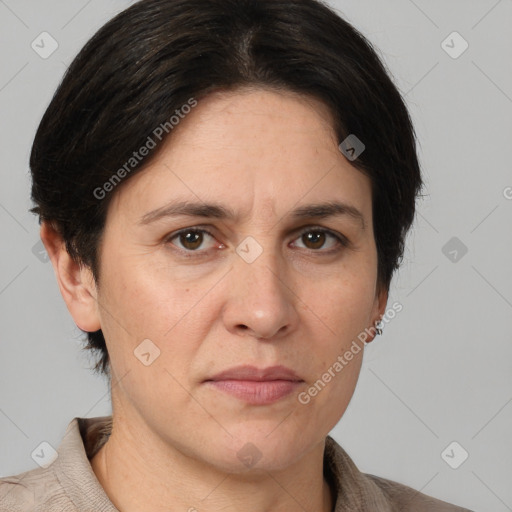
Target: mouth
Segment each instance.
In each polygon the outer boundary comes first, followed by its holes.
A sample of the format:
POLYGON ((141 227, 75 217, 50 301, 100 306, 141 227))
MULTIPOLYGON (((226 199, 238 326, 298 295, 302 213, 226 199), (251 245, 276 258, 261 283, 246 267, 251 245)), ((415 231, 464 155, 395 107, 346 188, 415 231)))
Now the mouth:
POLYGON ((232 368, 219 373, 203 382, 203 383, 216 390, 234 397, 247 403, 254 405, 265 405, 273 403, 285 398, 298 389, 304 381, 292 370, 283 366, 276 366, 260 369, 253 366, 245 365, 232 368))

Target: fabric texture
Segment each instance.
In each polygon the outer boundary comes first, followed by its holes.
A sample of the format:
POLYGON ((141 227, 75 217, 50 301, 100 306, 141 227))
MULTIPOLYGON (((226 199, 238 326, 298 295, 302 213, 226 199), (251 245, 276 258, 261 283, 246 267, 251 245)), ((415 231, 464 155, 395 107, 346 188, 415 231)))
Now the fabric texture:
MULTIPOLYGON (((0 512, 120 512, 111 502, 95 475, 89 461, 108 439, 112 426, 112 416, 91 418, 74 418, 69 424, 57 452, 59 457, 46 468, 38 468, 13 476, 0 479, 0 512)), ((327 436, 324 458, 324 475, 337 496, 333 512, 472 512, 467 509, 457 507, 427 496, 411 488, 395 482, 360 472, 348 455, 334 439, 327 436)))

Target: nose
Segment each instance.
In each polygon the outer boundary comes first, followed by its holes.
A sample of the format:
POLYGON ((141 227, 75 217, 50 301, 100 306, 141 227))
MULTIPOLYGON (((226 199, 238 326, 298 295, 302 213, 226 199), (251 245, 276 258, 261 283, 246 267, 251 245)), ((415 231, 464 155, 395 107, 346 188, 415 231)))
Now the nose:
POLYGON ((234 334, 254 337, 260 339, 274 339, 288 334, 294 330, 298 322, 298 316, 296 305, 299 299, 288 276, 289 272, 286 267, 286 263, 275 254, 269 250, 263 252, 255 261, 249 263, 237 256, 232 270, 229 274, 228 293, 229 297, 223 310, 223 321, 228 331, 234 334))

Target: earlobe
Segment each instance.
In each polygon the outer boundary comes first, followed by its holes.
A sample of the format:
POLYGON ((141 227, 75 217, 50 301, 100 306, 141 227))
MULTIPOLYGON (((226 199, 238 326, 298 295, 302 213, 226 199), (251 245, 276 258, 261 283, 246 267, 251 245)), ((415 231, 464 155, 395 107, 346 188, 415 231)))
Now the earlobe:
POLYGON ((65 243, 57 230, 47 222, 43 222, 40 231, 41 238, 52 264, 57 280, 59 288, 69 311, 78 327, 83 331, 94 332, 101 328, 97 304, 97 291, 91 271, 88 267, 80 265, 72 259, 66 249, 65 243))

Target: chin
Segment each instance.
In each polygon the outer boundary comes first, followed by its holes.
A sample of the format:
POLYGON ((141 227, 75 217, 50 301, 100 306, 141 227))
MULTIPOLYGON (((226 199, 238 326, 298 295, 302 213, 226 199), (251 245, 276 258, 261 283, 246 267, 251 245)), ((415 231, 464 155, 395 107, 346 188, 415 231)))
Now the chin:
POLYGON ((233 437, 227 436, 216 446, 223 445, 219 451, 213 447, 212 458, 216 460, 216 465, 229 473, 252 473, 256 474, 260 471, 279 471, 285 469, 298 460, 319 442, 315 439, 308 440, 301 432, 291 432, 281 425, 276 428, 279 422, 265 422, 265 428, 259 427, 254 429, 248 428, 239 428, 237 432, 228 428, 233 437), (281 428, 281 432, 277 432, 281 428))

